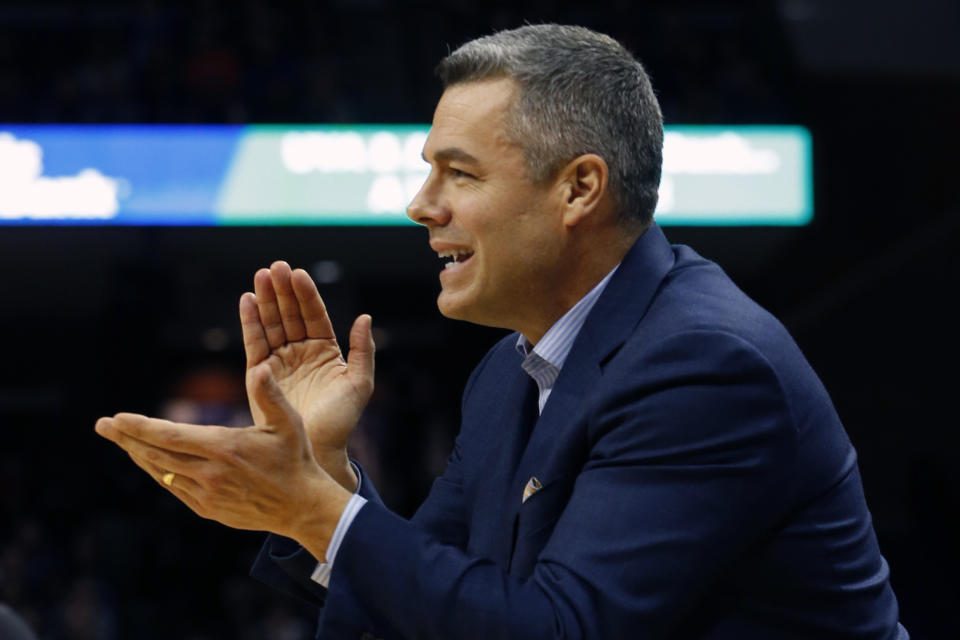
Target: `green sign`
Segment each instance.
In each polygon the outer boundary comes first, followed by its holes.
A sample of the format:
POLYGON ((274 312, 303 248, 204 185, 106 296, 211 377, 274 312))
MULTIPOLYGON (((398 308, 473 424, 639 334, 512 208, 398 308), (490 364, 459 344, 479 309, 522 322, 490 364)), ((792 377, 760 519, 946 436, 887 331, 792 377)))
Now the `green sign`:
MULTIPOLYGON (((299 224, 406 224, 405 209, 424 181, 430 168, 420 155, 429 128, 418 126, 365 127, 311 127, 259 126, 246 129, 221 189, 216 208, 222 223, 234 224, 294 223, 299 224)), ((791 126, 767 127, 679 126, 666 128, 664 151, 664 168, 656 219, 664 225, 804 225, 812 218, 811 138, 804 128, 791 126)))

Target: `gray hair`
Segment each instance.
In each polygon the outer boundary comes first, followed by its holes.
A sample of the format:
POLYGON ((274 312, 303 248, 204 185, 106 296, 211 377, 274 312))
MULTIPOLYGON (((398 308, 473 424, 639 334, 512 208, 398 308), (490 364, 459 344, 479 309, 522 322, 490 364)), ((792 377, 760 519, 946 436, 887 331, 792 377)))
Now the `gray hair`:
POLYGON ((436 70, 445 88, 455 84, 507 76, 518 84, 520 93, 508 116, 507 134, 523 150, 528 174, 535 183, 547 180, 572 159, 588 152, 603 157, 610 170, 609 189, 623 221, 649 225, 657 203, 662 161, 663 131, 662 114, 648 77, 642 65, 624 47, 610 37, 582 27, 549 24, 531 25, 486 36, 467 42, 442 60, 436 70))

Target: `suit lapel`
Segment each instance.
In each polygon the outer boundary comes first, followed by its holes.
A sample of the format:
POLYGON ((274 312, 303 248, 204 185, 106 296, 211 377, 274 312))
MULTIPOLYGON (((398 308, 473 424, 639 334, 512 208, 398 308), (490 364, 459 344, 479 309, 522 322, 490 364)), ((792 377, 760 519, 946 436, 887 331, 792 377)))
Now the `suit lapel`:
POLYGON ((587 318, 562 370, 556 385, 575 385, 579 372, 602 366, 613 352, 617 350, 633 332, 647 310, 662 282, 674 264, 675 256, 672 248, 658 225, 654 224, 635 242, 587 318))
POLYGON ((537 417, 537 406, 538 392, 536 384, 520 367, 518 358, 515 372, 506 375, 511 380, 502 404, 503 410, 498 424, 490 424, 497 434, 502 434, 500 443, 491 449, 491 454, 485 462, 489 473, 487 487, 494 504, 501 506, 491 517, 490 525, 495 527, 491 532, 493 559, 503 567, 507 566, 512 546, 513 526, 497 526, 505 521, 503 498, 507 491, 537 417))
MULTIPOLYGON (((657 290, 676 260, 673 251, 658 225, 653 225, 641 236, 630 250, 586 319, 563 366, 546 405, 517 461, 511 457, 511 468, 515 470, 506 488, 501 533, 509 535, 507 558, 512 554, 516 519, 521 508, 523 491, 531 477, 537 477, 545 486, 564 474, 577 475, 585 460, 580 457, 588 453, 585 446, 568 447, 570 454, 565 455, 557 449, 572 438, 585 438, 569 431, 583 424, 584 397, 602 377, 602 367, 634 331, 650 304, 657 290)), ((511 456, 515 456, 519 449, 510 449, 511 456)))

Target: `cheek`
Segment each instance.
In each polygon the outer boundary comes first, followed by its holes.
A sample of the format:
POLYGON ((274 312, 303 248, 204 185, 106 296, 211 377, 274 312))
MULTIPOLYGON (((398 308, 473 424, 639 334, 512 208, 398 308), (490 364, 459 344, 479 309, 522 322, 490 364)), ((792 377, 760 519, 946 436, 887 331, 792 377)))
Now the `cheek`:
POLYGON ((503 225, 496 233, 489 236, 489 243, 484 252, 482 263, 481 272, 500 289, 514 291, 525 288, 538 279, 537 274, 551 259, 544 237, 529 233, 526 229, 503 225))
POLYGON ((553 255, 557 239, 557 235, 551 225, 552 220, 544 209, 542 199, 518 196, 512 193, 501 193, 499 197, 471 203, 476 206, 470 210, 464 209, 463 225, 472 236, 481 255, 484 272, 490 274, 504 272, 525 272, 536 268, 536 263, 553 255))

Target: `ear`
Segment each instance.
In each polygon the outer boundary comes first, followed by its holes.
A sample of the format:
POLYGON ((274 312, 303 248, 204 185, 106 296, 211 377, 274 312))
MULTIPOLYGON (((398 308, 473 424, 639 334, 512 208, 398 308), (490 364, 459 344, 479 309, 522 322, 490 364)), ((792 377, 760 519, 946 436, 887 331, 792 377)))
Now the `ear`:
POLYGON ((606 195, 609 178, 609 169, 607 163, 597 154, 584 154, 571 161, 561 170, 559 184, 562 190, 563 223, 569 227, 579 224, 588 217, 597 212, 606 195))

